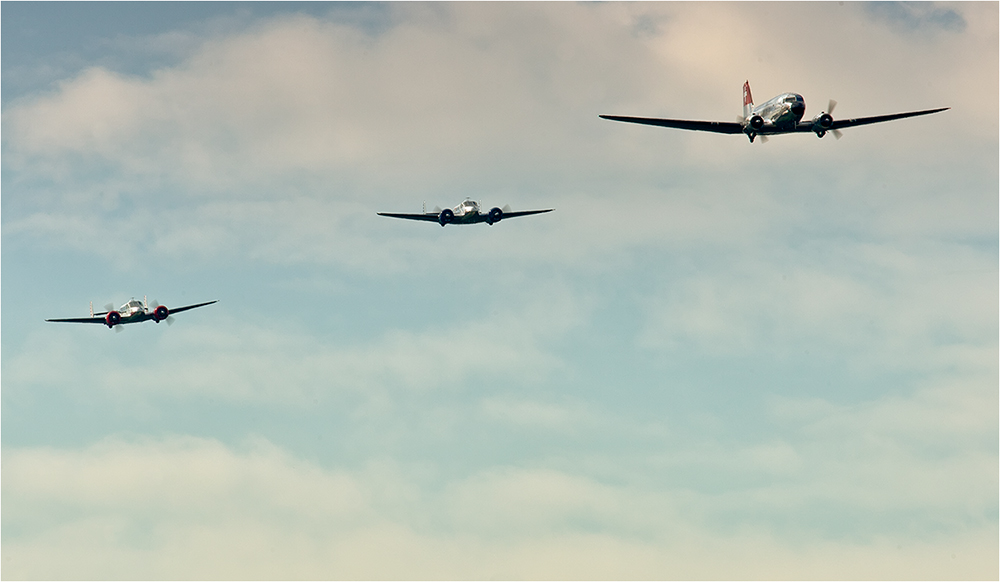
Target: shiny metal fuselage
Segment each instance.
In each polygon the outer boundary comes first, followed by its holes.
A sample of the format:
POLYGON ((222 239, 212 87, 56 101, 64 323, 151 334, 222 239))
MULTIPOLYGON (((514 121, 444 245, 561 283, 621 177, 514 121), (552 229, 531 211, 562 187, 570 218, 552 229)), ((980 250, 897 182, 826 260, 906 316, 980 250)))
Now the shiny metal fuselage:
POLYGON ((454 216, 452 223, 461 224, 467 224, 480 222, 484 221, 480 215, 480 209, 479 204, 475 201, 468 199, 452 209, 454 216))
POLYGON ((121 317, 121 323, 130 323, 131 321, 147 314, 148 310, 144 304, 138 301, 133 299, 120 307, 118 311, 121 317))
POLYGON ((763 134, 794 131, 797 125, 801 120, 805 112, 805 102, 801 95, 793 93, 784 93, 767 101, 760 105, 753 107, 751 115, 760 116, 764 121, 764 126, 754 133, 763 134))

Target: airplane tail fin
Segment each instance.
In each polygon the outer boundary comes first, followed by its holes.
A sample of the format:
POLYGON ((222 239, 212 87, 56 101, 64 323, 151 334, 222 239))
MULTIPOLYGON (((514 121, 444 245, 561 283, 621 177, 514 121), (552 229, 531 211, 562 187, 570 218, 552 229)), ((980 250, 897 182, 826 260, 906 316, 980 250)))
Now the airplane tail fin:
POLYGON ((748 79, 743 86, 743 114, 744 118, 749 118, 752 112, 753 108, 753 100, 748 79))

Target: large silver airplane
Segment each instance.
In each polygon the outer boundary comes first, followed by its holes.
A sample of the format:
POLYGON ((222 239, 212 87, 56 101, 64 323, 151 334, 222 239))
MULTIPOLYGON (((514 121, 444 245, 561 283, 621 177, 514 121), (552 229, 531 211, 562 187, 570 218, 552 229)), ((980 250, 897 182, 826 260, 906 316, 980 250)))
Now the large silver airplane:
POLYGON ((554 209, 524 211, 512 212, 509 206, 495 207, 485 214, 481 213, 479 204, 471 199, 467 199, 459 205, 451 209, 444 209, 436 208, 431 212, 424 212, 420 214, 385 213, 379 211, 378 215, 397 218, 433 222, 438 222, 442 227, 449 223, 460 224, 471 224, 484 222, 491 226, 503 219, 550 212, 554 209))
POLYGON ((731 134, 747 134, 751 143, 759 134, 765 142, 767 135, 814 132, 820 138, 830 131, 838 140, 841 136, 840 129, 941 112, 949 107, 877 116, 836 120, 831 116, 837 102, 831 99, 826 110, 807 121, 802 121, 805 110, 805 102, 801 94, 785 93, 773 98, 758 106, 754 106, 748 80, 743 86, 743 115, 738 117, 736 122, 721 122, 599 115, 603 119, 689 130, 731 134))
POLYGON ((143 322, 151 319, 156 323, 166 321, 169 325, 173 323, 173 314, 216 303, 218 300, 170 309, 164 305, 158 305, 155 301, 151 310, 144 297, 143 303, 133 298, 117 310, 113 310, 113 305, 109 304, 104 312, 94 313, 92 302, 90 309, 91 316, 87 318, 45 319, 48 322, 89 323, 100 323, 121 332, 120 325, 143 322))

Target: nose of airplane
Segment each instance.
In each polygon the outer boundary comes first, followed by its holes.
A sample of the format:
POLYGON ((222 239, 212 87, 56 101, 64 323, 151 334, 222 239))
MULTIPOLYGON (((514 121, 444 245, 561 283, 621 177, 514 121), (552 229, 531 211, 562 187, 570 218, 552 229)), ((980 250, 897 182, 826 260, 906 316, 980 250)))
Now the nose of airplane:
POLYGON ((800 118, 804 115, 805 109, 805 104, 802 102, 795 102, 791 108, 792 113, 798 118, 800 118))

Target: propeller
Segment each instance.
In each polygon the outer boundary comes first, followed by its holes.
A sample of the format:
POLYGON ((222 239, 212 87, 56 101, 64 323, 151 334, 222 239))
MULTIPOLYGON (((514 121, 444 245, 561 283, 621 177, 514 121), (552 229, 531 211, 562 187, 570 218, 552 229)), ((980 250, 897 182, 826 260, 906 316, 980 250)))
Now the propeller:
POLYGON ((111 303, 109 303, 104 306, 105 312, 109 312, 115 309, 114 305, 111 303))
POLYGON ((120 324, 114 326, 114 330, 116 334, 120 333, 124 331, 124 326, 120 324))
MULTIPOLYGON (((831 98, 828 103, 828 107, 825 113, 832 116, 832 114, 837 104, 837 101, 831 98)), ((834 136, 838 141, 842 136, 842 132, 837 129, 832 129, 828 131, 834 135, 834 136)))
MULTIPOLYGON (((745 125, 747 118, 741 114, 736 116, 737 122, 741 125, 745 125)), ((760 134, 756 134, 755 138, 759 138, 762 143, 766 143, 770 140, 764 135, 760 134)))

